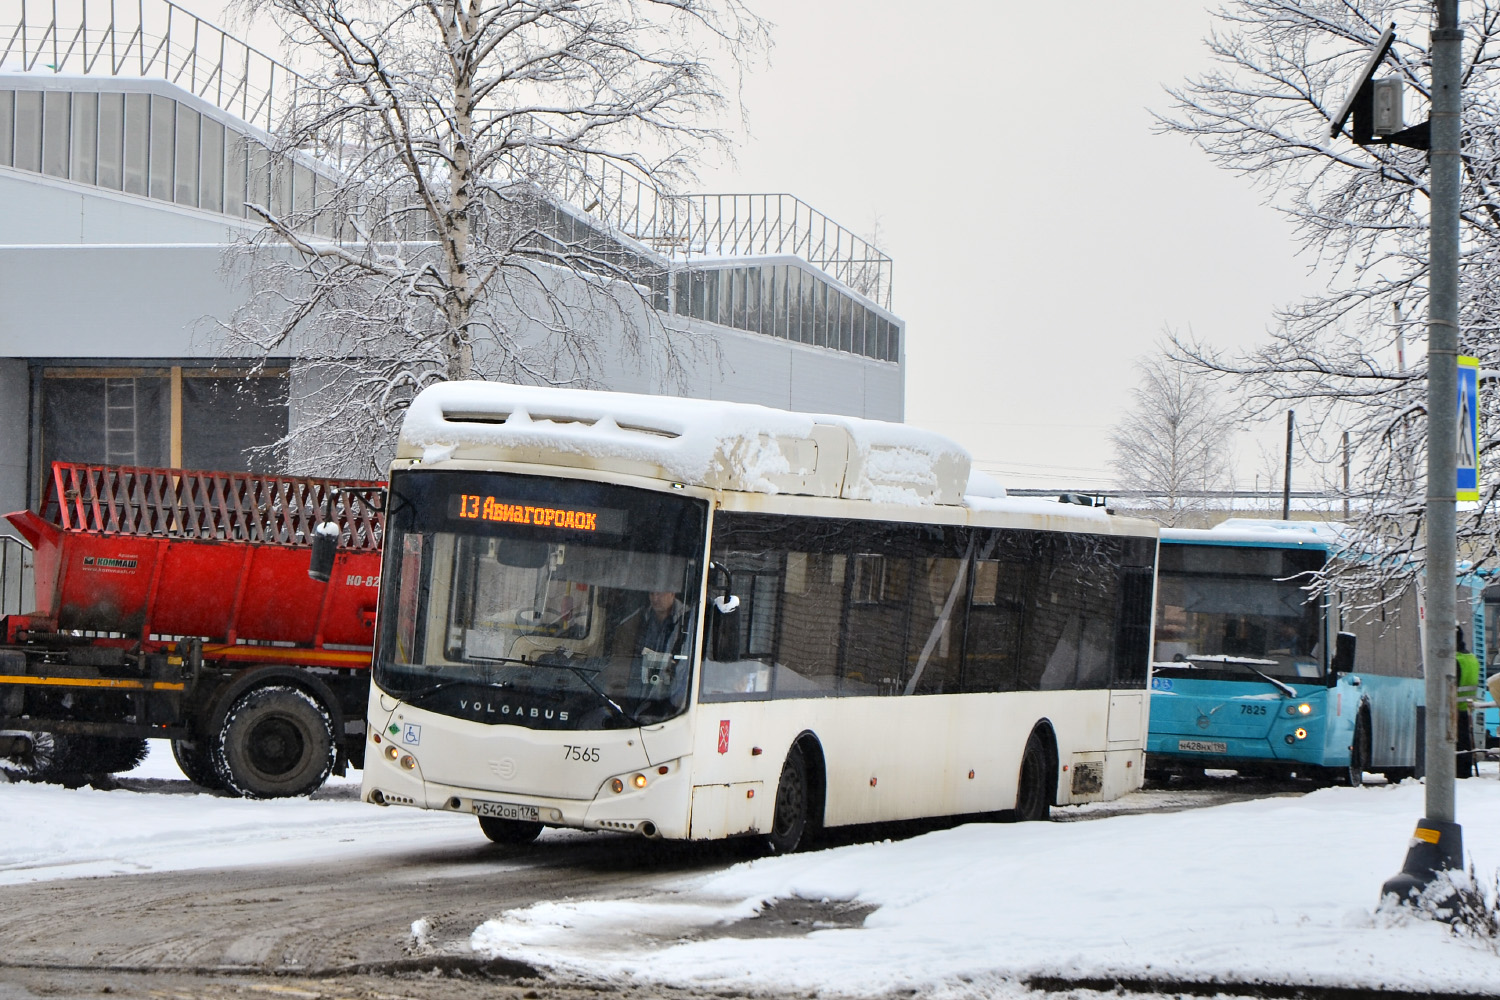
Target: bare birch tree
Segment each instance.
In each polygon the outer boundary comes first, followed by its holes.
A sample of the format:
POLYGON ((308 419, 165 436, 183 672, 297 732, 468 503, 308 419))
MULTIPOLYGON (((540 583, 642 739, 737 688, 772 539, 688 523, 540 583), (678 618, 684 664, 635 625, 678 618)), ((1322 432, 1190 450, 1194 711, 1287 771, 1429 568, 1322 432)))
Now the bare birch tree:
POLYGON ((659 259, 619 230, 629 220, 630 236, 669 235, 669 204, 659 199, 691 174, 700 152, 724 140, 715 120, 729 102, 710 53, 737 67, 767 46, 767 25, 735 0, 243 0, 245 15, 275 19, 302 75, 268 152, 251 151, 251 172, 269 170, 270 184, 249 207, 264 227, 240 246, 236 264, 249 277, 250 300, 232 321, 231 351, 298 357, 312 387, 302 405, 303 433, 359 452, 389 433, 394 412, 428 381, 476 377, 559 384, 597 385, 604 370, 663 346, 669 371, 678 358, 652 306, 664 306, 665 279, 659 259))
MULTIPOLYGON (((1190 137, 1221 166, 1246 176, 1293 225, 1306 253, 1334 277, 1326 294, 1281 309, 1268 343, 1244 354, 1227 354, 1195 341, 1178 341, 1179 356, 1203 371, 1238 376, 1259 414, 1295 406, 1304 431, 1322 431, 1330 462, 1342 431, 1349 431, 1358 462, 1354 501, 1361 544, 1390 553, 1392 559, 1362 564, 1376 577, 1371 587, 1409 580, 1421 561, 1426 377, 1424 358, 1429 174, 1425 152, 1397 146, 1359 147, 1346 137, 1329 139, 1330 124, 1376 39, 1388 23, 1396 23, 1398 41, 1379 76, 1399 76, 1405 86, 1408 123, 1424 119, 1429 112, 1431 3, 1420 0, 1233 0, 1221 7, 1207 45, 1218 67, 1169 91, 1174 107, 1158 117, 1160 131, 1190 137), (1410 368, 1397 362, 1396 339, 1405 338, 1410 368)), ((1461 352, 1478 356, 1486 368, 1500 365, 1500 157, 1500 2, 1472 0, 1465 4, 1461 304, 1461 352)), ((1495 518, 1500 472, 1491 436, 1483 441, 1485 489, 1477 509, 1459 512, 1460 550, 1482 564, 1500 555, 1495 518)), ((1483 402, 1492 429, 1497 402, 1492 391, 1483 402)))
POLYGON ((1227 488, 1231 480, 1231 446, 1236 424, 1226 413, 1213 382, 1162 356, 1139 360, 1140 383, 1132 393, 1132 405, 1111 438, 1114 451, 1113 463, 1119 488, 1148 494, 1138 506, 1166 525, 1178 524, 1186 513, 1203 510, 1213 502, 1202 494, 1227 488))

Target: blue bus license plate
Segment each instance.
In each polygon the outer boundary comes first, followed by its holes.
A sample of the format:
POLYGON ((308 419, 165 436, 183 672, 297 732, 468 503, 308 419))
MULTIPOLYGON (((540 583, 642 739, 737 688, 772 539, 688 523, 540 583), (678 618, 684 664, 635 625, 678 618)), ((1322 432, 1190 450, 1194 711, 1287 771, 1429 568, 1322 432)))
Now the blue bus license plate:
POLYGON ((1178 751, 1205 753, 1227 754, 1227 746, 1226 742, 1189 740, 1178 740, 1178 751))
POLYGON ((473 811, 478 816, 530 822, 539 822, 539 812, 536 806, 476 800, 473 803, 473 811))

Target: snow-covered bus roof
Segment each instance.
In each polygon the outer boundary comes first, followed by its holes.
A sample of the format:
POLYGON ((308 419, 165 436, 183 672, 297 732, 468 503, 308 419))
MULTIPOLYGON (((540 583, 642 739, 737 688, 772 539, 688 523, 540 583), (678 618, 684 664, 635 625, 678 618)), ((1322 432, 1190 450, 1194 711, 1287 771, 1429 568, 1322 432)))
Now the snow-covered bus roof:
POLYGON ((673 397, 470 381, 441 384, 424 390, 411 403, 400 434, 397 458, 434 462, 448 459, 516 462, 583 467, 719 489, 765 493, 785 493, 911 504, 961 504, 970 479, 970 456, 964 448, 942 435, 906 425, 839 415, 798 413, 752 404, 673 397))
POLYGON ((1187 543, 1230 545, 1251 545, 1271 547, 1310 547, 1333 551, 1343 547, 1346 531, 1345 526, 1337 522, 1294 521, 1247 518, 1230 518, 1208 529, 1162 528, 1161 539, 1164 544, 1187 543))

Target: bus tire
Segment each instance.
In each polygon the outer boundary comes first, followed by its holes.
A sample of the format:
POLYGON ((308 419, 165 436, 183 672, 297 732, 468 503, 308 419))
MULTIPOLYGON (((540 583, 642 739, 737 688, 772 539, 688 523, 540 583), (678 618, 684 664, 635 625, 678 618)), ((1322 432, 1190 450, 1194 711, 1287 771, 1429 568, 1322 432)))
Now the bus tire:
POLYGON ((1023 754, 1018 781, 1015 815, 1018 822, 1049 820, 1055 784, 1055 770, 1048 740, 1042 727, 1038 727, 1031 734, 1023 754))
POLYGON ((1340 783, 1349 787, 1358 787, 1364 784, 1364 775, 1369 765, 1371 745, 1371 728, 1368 710, 1362 707, 1357 715, 1351 746, 1348 766, 1339 772, 1338 779, 1340 783))
POLYGON ((240 697, 227 712, 211 751, 213 765, 226 790, 238 796, 258 799, 307 795, 322 785, 333 769, 336 750, 331 716, 327 709, 305 691, 291 686, 270 685, 251 689, 240 697))
POLYGON ((776 855, 794 853, 802 846, 809 827, 810 801, 807 764, 801 747, 795 744, 789 750, 779 777, 771 829, 764 839, 767 852, 776 855))
POLYGON ((505 845, 522 845, 534 841, 542 831, 543 827, 541 823, 481 816, 477 819, 484 835, 493 843, 505 845))
POLYGON ((198 742, 178 739, 171 741, 172 754, 181 771, 189 781, 203 788, 214 791, 224 790, 224 785, 213 765, 210 756, 198 742))

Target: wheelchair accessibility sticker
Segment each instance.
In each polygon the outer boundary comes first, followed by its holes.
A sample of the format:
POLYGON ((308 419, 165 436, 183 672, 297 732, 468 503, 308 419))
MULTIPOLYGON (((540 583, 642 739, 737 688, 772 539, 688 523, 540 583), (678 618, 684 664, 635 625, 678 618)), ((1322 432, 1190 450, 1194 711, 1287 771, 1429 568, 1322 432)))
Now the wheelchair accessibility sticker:
POLYGON ((404 725, 402 736, 403 743, 414 746, 420 744, 421 730, 421 725, 409 724, 404 725))
POLYGON ((1173 690, 1173 680, 1169 678, 1152 677, 1151 686, 1153 690, 1159 690, 1168 691, 1173 690))

